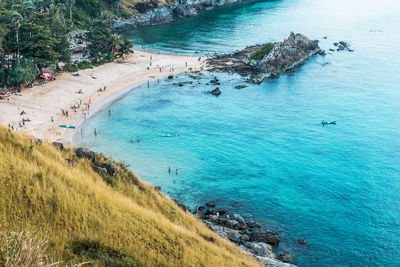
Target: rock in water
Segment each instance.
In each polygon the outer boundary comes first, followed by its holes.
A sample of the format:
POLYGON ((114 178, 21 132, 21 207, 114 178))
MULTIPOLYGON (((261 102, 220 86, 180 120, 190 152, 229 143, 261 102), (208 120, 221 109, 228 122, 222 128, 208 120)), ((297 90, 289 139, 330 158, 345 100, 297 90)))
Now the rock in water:
POLYGON ((279 255, 279 259, 283 262, 288 263, 286 262, 291 262, 293 260, 292 256, 288 253, 283 253, 279 255))
POLYGON ((219 96, 221 93, 220 89, 218 88, 220 87, 217 87, 209 93, 213 94, 211 95, 219 96))
POLYGON ((306 245, 306 241, 303 239, 298 239, 298 243, 301 245, 306 245))
POLYGON ((279 236, 278 238, 278 233, 273 232, 264 230, 262 229, 257 229, 259 230, 255 230, 251 235, 252 240, 256 241, 257 242, 262 242, 267 243, 273 245, 278 245, 280 241, 279 236))
MULTIPOLYGON (((301 34, 291 32, 289 37, 283 42, 279 42, 272 44, 266 44, 263 46, 256 46, 248 47, 240 51, 235 53, 207 59, 206 69, 210 71, 235 72, 243 76, 247 76, 250 75, 249 82, 260 83, 266 78, 271 78, 276 77, 280 74, 289 70, 299 65, 312 56, 318 53, 322 53, 317 40, 312 40, 301 34)), ((215 80, 210 81, 215 84, 215 80)))

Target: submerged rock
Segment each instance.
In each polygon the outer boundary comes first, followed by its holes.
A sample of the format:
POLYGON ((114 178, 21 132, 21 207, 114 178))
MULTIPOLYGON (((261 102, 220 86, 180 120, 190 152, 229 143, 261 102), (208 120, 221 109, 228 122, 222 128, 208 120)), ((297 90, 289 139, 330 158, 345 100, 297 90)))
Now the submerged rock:
POLYGON ((235 86, 236 89, 241 89, 247 87, 247 85, 244 85, 243 84, 235 86))
POLYGON ((208 201, 206 204, 207 207, 215 208, 216 204, 216 203, 215 199, 214 201, 208 201))

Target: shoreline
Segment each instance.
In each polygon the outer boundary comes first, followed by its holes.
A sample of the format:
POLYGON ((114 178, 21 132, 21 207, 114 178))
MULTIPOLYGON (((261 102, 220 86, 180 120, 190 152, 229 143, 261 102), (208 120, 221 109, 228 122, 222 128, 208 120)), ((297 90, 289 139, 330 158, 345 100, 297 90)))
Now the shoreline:
POLYGON ((199 63, 197 56, 185 56, 165 54, 137 50, 121 63, 114 61, 91 69, 79 70, 80 77, 73 77, 72 73, 64 72, 60 73, 55 81, 51 81, 41 85, 22 89, 21 93, 13 94, 6 100, 0 101, 0 123, 6 126, 12 126, 16 131, 25 133, 52 142, 73 143, 75 137, 78 133, 80 127, 87 119, 122 97, 139 86, 147 82, 151 83, 158 79, 164 78, 170 75, 175 75, 189 71, 201 70, 203 62, 199 63), (59 127, 60 124, 73 125, 76 129, 68 129, 59 127), (68 116, 62 115, 62 110, 68 111, 68 116), (28 120, 23 126, 22 119, 28 120), (106 90, 98 90, 106 86, 106 90), (80 105, 77 109, 71 107, 80 105))

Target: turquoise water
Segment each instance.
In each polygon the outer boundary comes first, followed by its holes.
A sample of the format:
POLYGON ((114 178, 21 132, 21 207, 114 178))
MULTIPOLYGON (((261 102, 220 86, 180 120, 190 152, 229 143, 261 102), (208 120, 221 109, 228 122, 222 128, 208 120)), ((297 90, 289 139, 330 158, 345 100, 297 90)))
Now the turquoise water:
POLYGON ((334 41, 344 40, 350 43, 354 52, 333 52, 324 57, 316 56, 300 67, 278 78, 239 90, 233 87, 244 82, 242 77, 230 74, 216 74, 221 81, 222 96, 215 97, 205 93, 215 87, 206 84, 214 74, 206 74, 195 80, 182 73, 172 81, 166 80, 136 89, 111 106, 112 116, 106 111, 99 112, 84 125, 84 138, 80 141, 93 149, 126 161, 142 179, 161 186, 164 192, 192 207, 211 199, 218 199, 219 205, 230 207, 261 222, 267 227, 280 232, 282 239, 281 248, 293 254, 298 266, 400 266, 400 66, 400 4, 392 0, 374 1, 334 1, 298 0, 249 3, 220 8, 195 18, 183 19, 168 25, 140 29, 127 34, 137 43, 144 43, 148 48, 164 52, 193 54, 218 51, 229 52, 256 43, 281 40, 292 30, 321 40, 321 48, 331 48, 334 41), (323 127, 320 123, 321 119, 336 120, 338 124, 323 127), (179 169, 179 175, 168 174, 168 166, 179 169), (179 81, 194 81, 182 87, 173 84, 179 81), (297 245, 297 238, 305 238, 307 246, 297 245), (141 137, 141 143, 132 144, 129 139, 141 137), (92 134, 94 126, 98 132, 96 139, 92 134), (163 137, 175 133, 181 135, 177 137, 163 137))

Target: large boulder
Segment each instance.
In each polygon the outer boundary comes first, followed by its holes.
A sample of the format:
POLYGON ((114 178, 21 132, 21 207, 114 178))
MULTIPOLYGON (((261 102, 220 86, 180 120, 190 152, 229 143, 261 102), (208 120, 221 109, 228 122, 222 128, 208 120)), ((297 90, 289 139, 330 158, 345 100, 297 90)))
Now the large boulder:
POLYGON ((267 243, 273 245, 278 245, 280 241, 279 236, 278 238, 278 233, 262 229, 258 229, 254 231, 253 231, 250 236, 252 240, 258 242, 262 242, 267 243))
POLYGON ((53 142, 52 145, 55 146, 55 147, 61 149, 59 150, 64 150, 64 146, 63 143, 59 142, 53 142))
POLYGON ((117 171, 116 170, 114 166, 111 162, 106 163, 102 164, 102 168, 106 169, 108 175, 113 176, 115 175, 117 171))
POLYGON ((225 226, 229 228, 234 229, 237 224, 238 226, 238 222, 234 220, 228 220, 225 224, 225 226))
POLYGON ((240 224, 245 224, 245 222, 243 218, 238 214, 233 214, 233 216, 232 216, 234 220, 235 220, 240 224))
POLYGON ((294 259, 293 258, 289 253, 285 252, 286 253, 283 253, 279 255, 279 259, 284 262, 290 262, 294 259))
POLYGON ((93 161, 95 158, 95 153, 93 151, 87 150, 89 149, 82 147, 78 147, 80 148, 75 149, 75 152, 78 158, 85 158, 93 161))

